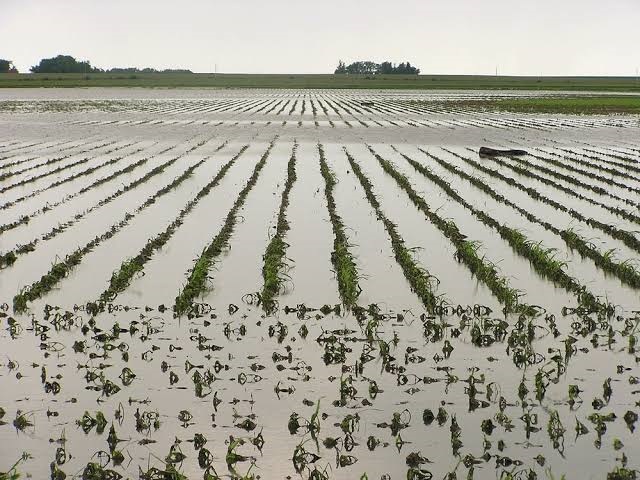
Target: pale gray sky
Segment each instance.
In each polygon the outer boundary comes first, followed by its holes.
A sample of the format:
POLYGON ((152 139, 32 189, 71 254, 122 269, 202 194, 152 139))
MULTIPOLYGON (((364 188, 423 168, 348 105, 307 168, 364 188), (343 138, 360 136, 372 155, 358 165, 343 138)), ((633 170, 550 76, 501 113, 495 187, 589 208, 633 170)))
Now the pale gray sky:
POLYGON ((165 68, 185 67, 198 72, 212 71, 216 63, 220 72, 274 73, 331 73, 340 58, 348 62, 361 59, 407 61, 420 67, 423 73, 493 74, 497 65, 501 75, 635 75, 640 63, 640 0, 313 0, 9 0, 0 0, 0 58, 12 59, 22 72, 43 58, 62 53, 89 60, 97 67, 130 66, 165 68))

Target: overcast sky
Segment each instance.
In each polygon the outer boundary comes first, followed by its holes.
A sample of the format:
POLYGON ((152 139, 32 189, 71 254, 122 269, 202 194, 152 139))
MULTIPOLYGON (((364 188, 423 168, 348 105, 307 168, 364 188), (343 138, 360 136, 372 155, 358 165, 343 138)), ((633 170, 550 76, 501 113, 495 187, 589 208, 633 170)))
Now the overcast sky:
POLYGON ((41 59, 62 53, 89 60, 96 67, 130 66, 164 68, 186 68, 199 72, 212 72, 216 63, 219 72, 276 73, 330 73, 340 59, 349 62, 361 59, 407 61, 421 68, 423 73, 492 74, 517 75, 635 75, 640 63, 640 0, 313 0, 0 0, 0 58, 12 59, 20 71, 26 71, 41 59))

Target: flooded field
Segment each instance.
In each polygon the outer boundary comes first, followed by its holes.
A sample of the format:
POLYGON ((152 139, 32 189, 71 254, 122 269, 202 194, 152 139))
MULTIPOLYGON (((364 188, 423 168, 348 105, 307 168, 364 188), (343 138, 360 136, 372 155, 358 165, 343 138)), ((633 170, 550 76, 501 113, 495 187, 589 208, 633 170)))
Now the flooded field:
POLYGON ((111 480, 238 479, 486 479, 636 478, 640 446, 635 430, 640 410, 640 121, 637 116, 565 116, 499 113, 455 105, 456 100, 534 96, 526 92, 437 92, 234 90, 41 89, 0 91, 0 473, 0 478, 111 480), (524 155, 479 156, 481 147, 526 150, 524 155))

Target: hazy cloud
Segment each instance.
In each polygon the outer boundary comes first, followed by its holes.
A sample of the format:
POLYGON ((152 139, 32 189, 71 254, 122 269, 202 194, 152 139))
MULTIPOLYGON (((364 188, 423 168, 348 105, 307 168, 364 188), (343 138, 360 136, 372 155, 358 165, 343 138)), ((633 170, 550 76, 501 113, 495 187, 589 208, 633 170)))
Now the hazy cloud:
POLYGON ((340 58, 348 62, 361 59, 407 61, 420 67, 424 73, 493 74, 497 65, 500 74, 560 75, 634 75, 640 64, 637 30, 640 23, 640 0, 529 0, 397 0, 393 2, 378 0, 325 0, 318 2, 286 0, 182 0, 178 2, 150 0, 0 0, 0 57, 12 59, 23 72, 43 58, 62 53, 89 60, 97 67, 132 66, 166 68, 184 67, 197 71, 213 71, 215 63, 221 72, 280 73, 330 73, 340 58))

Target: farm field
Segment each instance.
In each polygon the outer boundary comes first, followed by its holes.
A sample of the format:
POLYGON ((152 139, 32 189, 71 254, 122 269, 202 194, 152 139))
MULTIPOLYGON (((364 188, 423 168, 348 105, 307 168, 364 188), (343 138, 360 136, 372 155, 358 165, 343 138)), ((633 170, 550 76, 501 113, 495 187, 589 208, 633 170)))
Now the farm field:
POLYGON ((137 479, 252 478, 368 479, 493 478, 635 478, 640 448, 635 430, 640 410, 639 363, 640 283, 640 121, 633 96, 616 115, 604 103, 579 116, 583 95, 558 93, 541 101, 534 91, 436 91, 259 89, 241 90, 59 89, 0 89, 0 467, 0 472, 16 472, 36 478, 137 479), (481 157, 481 146, 527 151, 520 156, 481 157), (550 98, 559 98, 564 113, 548 114, 550 98))
POLYGON ((167 88, 220 88, 333 89, 409 89, 504 90, 569 91, 610 92, 618 94, 622 92, 640 92, 640 83, 637 77, 554 76, 437 75, 371 74, 269 74, 199 73, 88 73, 30 73, 26 74, 2 73, 0 77, 0 88, 35 88, 122 87, 167 88))

